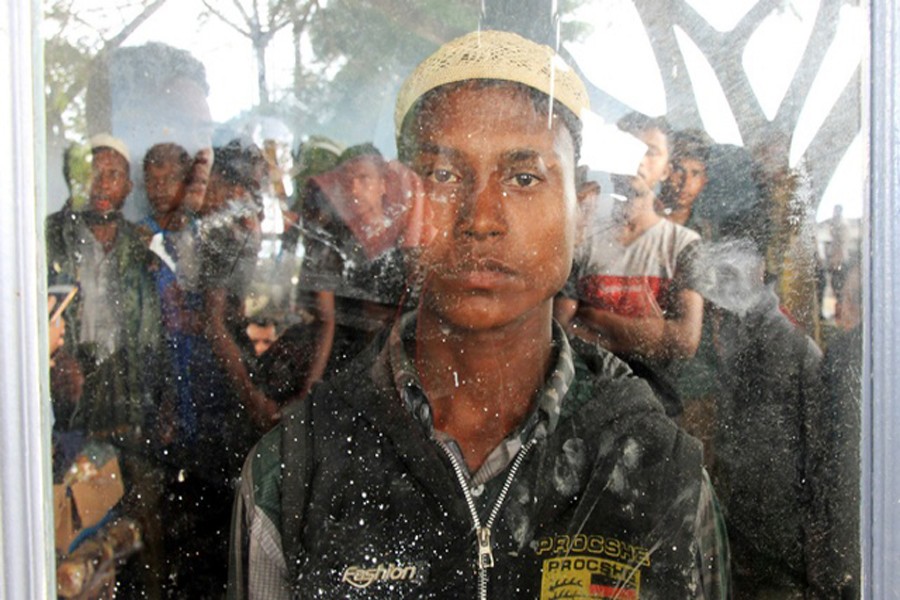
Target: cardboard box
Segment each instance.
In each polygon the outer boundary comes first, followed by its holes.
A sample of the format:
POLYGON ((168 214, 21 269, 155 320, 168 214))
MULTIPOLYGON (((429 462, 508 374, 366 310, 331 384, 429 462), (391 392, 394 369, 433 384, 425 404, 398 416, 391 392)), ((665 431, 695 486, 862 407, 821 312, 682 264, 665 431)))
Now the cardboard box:
POLYGON ((101 467, 95 477, 83 482, 76 482, 71 485, 72 496, 81 528, 85 528, 93 526, 100 522, 110 509, 117 504, 124 494, 124 487, 118 460, 113 458, 101 467))
POLYGON ((86 528, 94 526, 101 521, 111 508, 115 506, 124 495, 124 486, 117 458, 112 458, 99 468, 96 474, 86 481, 76 481, 67 487, 63 484, 53 486, 56 548, 61 554, 66 554, 73 540, 86 528))
POLYGON ((68 486, 61 484, 53 485, 54 524, 55 526, 55 547, 58 553, 62 554, 66 554, 71 543, 75 538, 77 534, 74 528, 73 519, 73 510, 72 501, 68 494, 68 486))

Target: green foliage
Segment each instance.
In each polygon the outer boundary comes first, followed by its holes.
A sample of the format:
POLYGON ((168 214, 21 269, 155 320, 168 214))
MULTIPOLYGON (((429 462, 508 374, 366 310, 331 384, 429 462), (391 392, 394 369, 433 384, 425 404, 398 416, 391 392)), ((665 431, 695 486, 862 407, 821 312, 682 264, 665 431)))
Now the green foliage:
POLYGON ((83 104, 83 93, 87 80, 92 57, 92 49, 79 40, 71 40, 59 36, 46 39, 44 46, 44 79, 48 130, 53 135, 62 135, 65 131, 80 132, 85 131, 83 104))
POLYGON ((89 145, 74 143, 68 147, 64 158, 69 174, 69 184, 71 204, 71 208, 76 211, 81 210, 86 206, 92 177, 91 164, 91 153, 89 145))

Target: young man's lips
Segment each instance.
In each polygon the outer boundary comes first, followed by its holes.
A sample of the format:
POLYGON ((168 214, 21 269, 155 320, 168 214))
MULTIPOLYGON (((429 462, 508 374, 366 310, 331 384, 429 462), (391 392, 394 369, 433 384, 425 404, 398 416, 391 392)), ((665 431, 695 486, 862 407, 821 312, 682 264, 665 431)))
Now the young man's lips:
POLYGON ((94 209, 98 211, 107 211, 112 209, 112 203, 110 200, 103 198, 95 198, 92 202, 94 209))
POLYGON ((450 279, 455 281, 464 287, 476 289, 496 287, 507 283, 516 276, 515 270, 498 261, 487 259, 483 260, 467 261, 453 267, 448 273, 450 279))

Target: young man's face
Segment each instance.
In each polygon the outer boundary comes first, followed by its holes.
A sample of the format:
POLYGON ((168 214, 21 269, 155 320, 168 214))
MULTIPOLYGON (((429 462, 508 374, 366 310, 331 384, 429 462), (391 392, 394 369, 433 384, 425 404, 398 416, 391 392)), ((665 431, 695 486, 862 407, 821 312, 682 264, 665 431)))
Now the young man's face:
POLYGON ((207 181, 204 198, 202 206, 202 214, 210 214, 220 209, 227 199, 227 186, 223 178, 217 173, 211 173, 207 181))
POLYGON ((113 213, 121 210, 126 198, 132 189, 132 185, 129 174, 129 165, 126 159, 115 150, 106 148, 98 148, 93 152, 91 169, 92 173, 89 202, 91 210, 103 214, 113 213))
POLYGON ((276 328, 274 324, 268 325, 262 325, 254 323, 250 323, 247 327, 246 332, 253 345, 255 354, 259 356, 266 352, 274 343, 277 339, 276 328))
POLYGON ((690 208, 695 200, 707 183, 707 177, 705 165, 702 161, 692 158, 684 158, 673 162, 670 178, 671 187, 676 193, 676 201, 678 206, 690 208))
POLYGON ((204 148, 195 155, 194 161, 189 171, 186 181, 185 195, 182 203, 186 210, 196 213, 200 213, 203 209, 204 198, 207 190, 213 158, 213 152, 212 148, 204 148))
POLYGON ((645 129, 631 134, 642 142, 648 147, 639 165, 635 176, 621 175, 613 175, 613 185, 616 192, 629 200, 628 204, 618 207, 626 213, 636 210, 640 211, 653 209, 652 201, 658 193, 657 187, 669 176, 669 157, 667 137, 662 131, 656 128, 645 129))
POLYGON ((468 84, 439 95, 418 114, 417 143, 411 166, 422 178, 437 235, 421 254, 420 265, 425 272, 422 310, 431 311, 448 325, 470 330, 497 328, 549 315, 553 296, 563 286, 571 266, 576 218, 574 147, 570 132, 559 122, 548 128, 547 114, 537 111, 531 99, 514 85, 481 86, 468 84))
POLYGON ((185 169, 175 161, 166 160, 158 163, 147 164, 144 170, 144 179, 148 200, 155 213, 160 215, 167 214, 180 208, 185 193, 186 177, 185 169))
POLYGON ((359 157, 345 164, 344 169, 347 192, 350 196, 354 213, 367 224, 375 224, 383 218, 383 198, 386 192, 386 182, 381 166, 372 157, 359 157))
POLYGON ((666 135, 658 129, 653 128, 636 133, 636 137, 647 145, 647 150, 638 169, 638 175, 651 191, 669 175, 669 160, 668 145, 666 135))

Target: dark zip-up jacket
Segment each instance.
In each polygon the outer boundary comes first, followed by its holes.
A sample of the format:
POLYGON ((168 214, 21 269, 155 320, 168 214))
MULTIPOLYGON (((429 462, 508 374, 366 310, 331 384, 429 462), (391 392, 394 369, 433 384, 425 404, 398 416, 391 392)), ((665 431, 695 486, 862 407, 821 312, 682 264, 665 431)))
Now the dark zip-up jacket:
POLYGON ((710 590, 699 581, 699 530, 714 526, 712 516, 699 504, 708 498, 699 443, 672 424, 645 382, 632 376, 625 365, 608 353, 582 347, 574 356, 576 375, 563 402, 559 424, 547 438, 525 444, 522 457, 480 489, 464 490, 454 470, 453 459, 406 410, 384 366, 365 354, 346 371, 285 414, 282 424, 263 438, 246 463, 232 538, 230 597, 283 598, 288 588, 296 598, 479 598, 707 598, 710 590), (282 592, 248 594, 247 583, 266 576, 256 570, 261 562, 277 562, 281 557, 259 558, 270 552, 280 543, 285 563, 267 574, 282 572, 282 592), (482 569, 472 511, 476 510, 483 526, 498 505, 488 541, 493 566, 482 569), (479 571, 485 571, 486 590, 479 590, 479 571))

